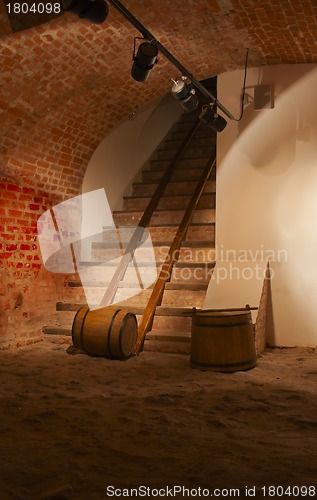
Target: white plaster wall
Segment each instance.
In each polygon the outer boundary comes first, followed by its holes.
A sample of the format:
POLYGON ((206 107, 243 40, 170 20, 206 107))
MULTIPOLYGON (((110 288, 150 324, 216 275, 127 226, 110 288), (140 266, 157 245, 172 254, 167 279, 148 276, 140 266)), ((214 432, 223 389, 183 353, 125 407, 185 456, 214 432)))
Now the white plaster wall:
MULTIPOLYGON (((316 92, 317 74, 317 65, 284 65, 252 69, 248 71, 246 108, 243 119, 239 122, 230 121, 227 127, 218 137, 217 193, 216 216, 216 241, 218 257, 215 278, 211 280, 206 297, 204 308, 221 307, 242 307, 246 302, 258 306, 262 284, 262 277, 257 278, 256 265, 264 269, 268 259, 273 272, 272 285, 273 315, 275 336, 272 342, 277 345, 317 345, 317 112, 316 92), (275 108, 257 111, 253 107, 253 86, 264 83, 273 85, 275 108), (247 267, 252 268, 254 273, 251 279, 243 277, 243 270, 247 267), (238 263, 241 271, 230 278, 229 270, 238 263), (218 279, 222 268, 227 271, 227 279, 218 279)), ((218 76, 218 99, 237 117, 240 113, 240 96, 242 89, 243 71, 235 71, 218 76)))
POLYGON ((183 111, 172 95, 168 94, 155 100, 137 111, 133 119, 128 118, 117 127, 103 140, 94 153, 88 165, 83 183, 82 192, 84 193, 104 187, 111 211, 121 209, 124 195, 128 194, 133 181, 146 162, 162 141, 173 125, 179 118, 183 111))

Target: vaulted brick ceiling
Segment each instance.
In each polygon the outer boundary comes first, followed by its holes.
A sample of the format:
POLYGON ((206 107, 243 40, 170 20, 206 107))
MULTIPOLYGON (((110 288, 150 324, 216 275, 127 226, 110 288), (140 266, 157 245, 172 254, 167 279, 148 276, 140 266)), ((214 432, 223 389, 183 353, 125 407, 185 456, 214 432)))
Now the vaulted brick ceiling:
MULTIPOLYGON (((103 25, 92 25, 70 14, 66 14, 47 24, 18 33, 12 34, 6 14, 3 0, 0 5, 1 60, 0 65, 0 172, 25 185, 31 185, 67 197, 78 194, 86 167, 93 151, 107 133, 130 113, 157 96, 167 92, 171 87, 170 77, 178 76, 178 71, 162 56, 147 82, 142 84, 134 81, 130 76, 133 42, 133 37, 140 34, 111 6, 110 13, 103 25)), ((254 66, 286 63, 317 63, 317 0, 148 0, 144 1, 122 0, 123 4, 200 80, 243 65, 246 47, 250 48, 249 65, 254 66)))

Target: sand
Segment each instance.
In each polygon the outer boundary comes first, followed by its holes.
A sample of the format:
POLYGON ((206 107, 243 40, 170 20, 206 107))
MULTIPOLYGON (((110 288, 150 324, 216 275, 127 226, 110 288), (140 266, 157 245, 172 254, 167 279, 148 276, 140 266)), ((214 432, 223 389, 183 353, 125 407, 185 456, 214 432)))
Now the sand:
MULTIPOLYGON (((189 496, 186 490, 176 498, 193 498, 216 489, 223 490, 221 498, 230 496, 230 489, 239 489, 235 496, 245 496, 245 487, 256 487, 256 498, 264 498, 262 487, 271 485, 292 486, 317 486, 317 348, 270 349, 258 360, 258 366, 250 371, 227 374, 191 369, 188 356, 146 352, 125 362, 92 357, 74 352, 67 344, 56 344, 45 340, 38 344, 11 351, 0 352, 1 386, 1 470, 0 499, 109 499, 114 491, 110 486, 120 489, 112 498, 127 498, 128 488, 144 486, 154 489, 142 498, 155 498, 158 488, 181 486, 193 490, 189 496)), ((312 489, 305 495, 301 494, 297 498, 312 498, 312 489)), ((284 494, 283 498, 296 498, 284 494)))

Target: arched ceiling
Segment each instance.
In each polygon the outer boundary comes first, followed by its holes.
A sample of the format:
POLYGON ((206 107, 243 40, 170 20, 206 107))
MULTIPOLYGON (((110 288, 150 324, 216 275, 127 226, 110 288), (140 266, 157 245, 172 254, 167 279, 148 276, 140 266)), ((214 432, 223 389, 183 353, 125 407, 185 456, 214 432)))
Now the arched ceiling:
MULTIPOLYGON (((7 17, 3 0, 0 0, 0 84, 0 128, 0 174, 10 176, 24 184, 35 184, 38 188, 68 197, 78 193, 87 164, 92 153, 105 135, 122 120, 155 97, 169 91, 172 77, 178 76, 178 70, 162 56, 146 83, 135 82, 130 76, 134 36, 140 35, 111 5, 109 16, 102 25, 93 25, 68 13, 46 24, 17 33, 12 33, 7 17)), ((249 65, 254 66, 288 63, 317 63, 317 0, 172 0, 148 0, 144 1, 122 0, 123 4, 140 20, 175 57, 199 79, 204 79, 244 65, 246 47, 249 47, 249 65)))

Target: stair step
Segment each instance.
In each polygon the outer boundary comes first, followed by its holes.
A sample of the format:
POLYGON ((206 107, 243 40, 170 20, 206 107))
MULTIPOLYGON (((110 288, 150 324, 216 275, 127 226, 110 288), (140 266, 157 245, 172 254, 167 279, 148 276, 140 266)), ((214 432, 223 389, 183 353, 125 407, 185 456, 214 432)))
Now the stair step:
MULTIPOLYGON (((148 228, 161 224, 162 225, 173 223, 174 224, 179 224, 184 216, 185 210, 173 209, 175 210, 156 210, 153 214, 150 222, 148 228)), ((115 211, 113 214, 113 218, 116 225, 121 226, 137 225, 143 215, 143 211, 115 211)), ((192 222, 195 223, 215 223, 215 209, 196 209, 193 215, 192 222)))
MULTIPOLYGON (((208 239, 213 245, 215 240, 215 227, 214 223, 202 224, 203 223, 196 224, 192 223, 189 227, 187 232, 186 239, 190 241, 195 240, 208 239)), ((164 225, 153 226, 149 228, 149 231, 152 241, 155 241, 164 239, 172 241, 176 234, 179 225, 172 224, 168 225, 166 224, 164 225)))
POLYGON ((175 266, 172 271, 171 280, 169 280, 173 283, 187 281, 187 280, 192 283, 195 282, 202 284, 208 284, 213 274, 214 269, 215 265, 213 262, 209 264, 205 263, 204 266, 192 268, 189 266, 182 268, 175 266))
MULTIPOLYGON (((112 261, 80 261, 79 266, 79 272, 83 272, 85 268, 91 270, 95 269, 100 273, 104 268, 109 269, 112 273, 117 268, 118 262, 112 261)), ((174 267, 179 268, 195 268, 202 267, 206 266, 211 267, 215 265, 215 262, 187 262, 177 261, 174 263, 174 267)), ((148 270, 154 267, 158 270, 162 267, 162 262, 149 262, 145 261, 143 262, 137 262, 137 266, 140 270, 143 268, 148 270)), ((127 268, 127 272, 130 267, 131 269, 136 265, 132 262, 130 262, 127 268)))
MULTIPOLYGON (((197 181, 194 181, 185 179, 180 182, 170 182, 167 186, 164 192, 165 195, 192 195, 197 185, 197 181)), ((158 185, 158 183, 151 182, 147 183, 133 183, 133 196, 153 196, 154 193, 158 185)), ((205 191, 208 192, 216 192, 216 184, 215 180, 207 180, 205 191)))
POLYGON ((153 341, 149 340, 149 341, 145 340, 143 350, 149 352, 158 352, 166 354, 173 354, 190 355, 190 344, 183 342, 159 341, 153 341))
POLYGON ((154 318, 153 325, 153 329, 161 330, 171 330, 174 332, 191 332, 191 325, 192 321, 191 316, 169 315, 162 315, 156 314, 154 318))
MULTIPOLYGON (((158 306, 156 309, 157 316, 166 316, 191 317, 193 313, 193 308, 189 307, 168 307, 158 306)), ((56 311, 76 311, 87 304, 84 302, 56 302, 56 311)), ((143 315, 145 307, 140 306, 133 306, 133 312, 138 315, 143 315)), ((129 306, 125 305, 119 308, 126 310, 130 310, 129 306)))
MULTIPOLYGON (((195 137, 191 140, 189 148, 203 148, 208 147, 206 148, 214 147, 216 142, 216 138, 215 135, 209 134, 211 135, 206 135, 199 137, 195 137)), ((177 138, 173 137, 164 141, 164 148, 161 149, 179 149, 182 145, 184 140, 183 138, 177 138)))
MULTIPOLYGON (((187 242, 204 240, 209 241, 211 245, 214 245, 215 235, 215 223, 191 223, 189 226, 186 237, 187 242)), ((153 243, 159 241, 172 242, 176 234, 178 228, 177 224, 163 224, 159 225, 153 225, 145 229, 150 236, 153 243)), ((109 245, 112 241, 117 247, 118 241, 130 241, 132 234, 136 227, 130 226, 131 227, 122 226, 114 230, 109 231, 104 227, 103 237, 104 239, 109 245)))
MULTIPOLYGON (((167 290, 202 290, 206 291, 209 285, 205 283, 199 284, 200 283, 182 282, 180 281, 175 283, 169 282, 166 283, 165 288, 167 290)), ((102 287, 109 285, 109 283, 104 283, 96 281, 94 282, 93 281, 85 283, 85 287, 97 288, 102 287)), ((76 280, 67 282, 67 287, 71 289, 82 288, 83 286, 81 281, 74 281, 76 280)), ((119 283, 119 288, 136 288, 136 283, 119 283)), ((147 288, 153 289, 154 285, 153 283, 152 285, 147 288)))
MULTIPOLYGON (((182 293, 179 293, 179 290, 165 289, 162 302, 162 306, 177 307, 192 307, 201 308, 203 305, 205 297, 205 290, 182 290, 182 293)), ((144 290, 140 292, 139 288, 134 289, 132 288, 119 288, 115 296, 114 303, 120 305, 123 301, 127 306, 142 305, 145 307, 152 293, 152 289, 144 290), (135 292, 132 296, 128 295, 135 292)))
MULTIPOLYGON (((192 127, 195 120, 191 121, 182 120, 175 125, 175 130, 173 130, 173 132, 175 131, 184 132, 184 131, 188 132, 192 127)), ((208 131, 211 136, 215 135, 215 132, 207 125, 203 123, 200 123, 200 126, 197 132, 197 134, 208 131)))
MULTIPOLYGON (((184 313, 180 314, 178 309, 175 313, 175 308, 168 308, 160 306, 157 309, 157 313, 154 319, 153 326, 154 329, 172 330, 174 332, 182 332, 191 330, 191 321, 192 309, 187 308, 188 314, 184 313)), ((43 332, 48 334, 61 335, 71 334, 71 330, 74 317, 77 311, 83 306, 87 305, 85 301, 77 302, 68 301, 70 302, 57 302, 56 307, 60 316, 65 315, 65 320, 59 325, 54 324, 43 327, 43 332)), ((129 310, 136 314, 139 325, 141 322, 144 308, 136 307, 131 307, 124 305, 120 305, 120 308, 129 310)), ((184 312, 184 308, 180 310, 184 312)))
MULTIPOLYGON (((166 169, 144 170, 142 173, 142 178, 143 182, 159 182, 162 178, 166 171, 166 169)), ((203 173, 204 169, 203 167, 195 167, 193 168, 187 168, 185 174, 187 180, 194 180, 198 181, 203 173)), ((176 169, 172 175, 171 180, 173 182, 182 181, 184 177, 184 171, 180 169, 176 169)))
POLYGON ((181 332, 166 330, 158 330, 154 329, 146 335, 144 346, 144 351, 152 351, 168 353, 175 354, 179 354, 190 355, 191 335, 190 331, 186 332, 181 332))
POLYGON ((152 340, 156 341, 161 340, 168 340, 178 342, 183 342, 190 343, 191 341, 191 333, 190 331, 186 332, 176 332, 169 330, 157 329, 153 329, 146 335, 146 340, 152 340))
MULTIPOLYGON (((106 262, 81 262, 79 271, 81 280, 84 284, 97 281, 105 284, 104 286, 105 290, 91 290, 88 288, 86 292, 89 294, 89 302, 98 304, 106 290, 106 283, 109 283, 113 276, 119 262, 110 261, 106 262), (95 303, 94 297, 96 297, 96 301, 95 303)), ((160 263, 152 262, 151 263, 145 262, 139 262, 136 267, 133 261, 127 268, 122 282, 123 286, 127 283, 138 283, 145 288, 146 288, 156 281, 161 265, 160 263)))
MULTIPOLYGON (((103 234, 105 239, 104 241, 94 242, 93 244, 95 248, 118 248, 118 237, 120 237, 120 245, 122 248, 126 248, 133 234, 133 228, 127 227, 121 227, 117 228, 115 233, 111 233, 109 238, 108 228, 104 228, 104 232, 103 234), (126 236, 130 236, 130 238, 126 238, 126 236), (125 235, 125 238, 121 237, 125 235), (116 235, 119 233, 119 236, 116 235)), ((186 238, 181 244, 181 248, 202 248, 211 247, 212 243, 208 240, 202 239, 195 239, 195 240, 186 238)), ((170 240, 167 239, 163 240, 157 240, 152 244, 149 238, 145 238, 142 242, 143 247, 152 247, 152 245, 159 247, 166 246, 170 245, 170 240)), ((206 227, 206 224, 202 224, 202 226, 206 227)), ((194 224, 192 225, 196 227, 198 225, 194 224)))
MULTIPOLYGON (((192 307, 174 307, 158 306, 156 309, 156 314, 154 318, 153 325, 153 330, 172 330, 173 333, 178 332, 182 333, 191 331, 191 327, 193 310, 192 307)), ((43 331, 45 334, 64 335, 71 335, 72 322, 76 312, 82 307, 86 305, 86 302, 80 301, 82 302, 57 302, 56 308, 61 314, 72 315, 72 319, 59 326, 53 325, 44 326, 43 331)), ((124 304, 117 307, 134 312, 136 315, 139 326, 141 323, 145 307, 135 306, 132 307, 124 304)))
POLYGON ((72 333, 71 328, 72 327, 65 328, 59 327, 55 327, 45 326, 44 328, 43 326, 42 332, 47 335, 51 335, 58 336, 56 335, 65 336, 71 336, 72 333))
MULTIPOLYGON (((186 245, 182 244, 178 257, 178 262, 209 262, 215 260, 215 248, 211 243, 207 242, 206 243, 202 242, 201 246, 197 245, 193 246, 189 244, 186 245)), ((168 242, 158 244, 157 242, 149 242, 149 244, 144 244, 135 250, 134 257, 137 262, 142 261, 150 261, 155 258, 156 262, 163 262, 166 258, 171 244, 168 242)), ((112 247, 107 244, 109 243, 100 242, 92 244, 91 256, 91 260, 97 262, 107 261, 118 258, 119 250, 110 248, 112 247)), ((124 251, 128 244, 127 242, 120 254, 123 255, 124 251)))
MULTIPOLYGON (((187 170, 193 168, 204 168, 207 161, 205 157, 196 157, 198 158, 181 159, 176 167, 177 172, 179 170, 183 172, 183 175, 185 175, 187 170)), ((171 162, 170 160, 164 160, 154 159, 150 161, 150 170, 166 170, 170 166, 171 162)))
POLYGON ((190 113, 186 112, 183 112, 183 113, 180 117, 179 121, 176 123, 189 123, 193 124, 198 118, 200 113, 200 111, 198 107, 196 110, 190 113))
MULTIPOLYGON (((173 141, 173 139, 180 140, 184 140, 189 130, 189 126, 186 124, 181 124, 183 125, 179 128, 178 126, 175 130, 173 129, 170 136, 173 141)), ((198 131, 196 133, 196 137, 205 138, 209 138, 212 140, 216 140, 215 138, 215 134, 210 127, 206 128, 204 128, 200 127, 198 131)))
MULTIPOLYGON (((211 155, 214 148, 214 147, 213 143, 211 145, 203 147, 193 147, 189 146, 186 150, 184 154, 184 158, 190 158, 202 156, 206 157, 206 162, 211 155)), ((173 148, 175 149, 170 148, 172 149, 161 149, 157 150, 157 158, 160 159, 173 159, 176 155, 178 151, 178 148, 173 148)))
MULTIPOLYGON (((190 283, 198 282, 203 284, 209 282, 212 275, 215 262, 183 262, 179 261, 174 264, 171 277, 171 282, 182 282, 187 281, 190 283)), ((149 287, 157 279, 162 263, 156 262, 137 262, 137 265, 132 261, 126 270, 123 282, 123 287, 125 283, 138 283, 145 288, 149 287)), ((109 283, 117 267, 119 262, 111 261, 105 262, 82 262, 78 265, 82 283, 89 283, 93 281, 97 281, 103 283, 109 283)), ((103 291, 95 290, 91 292, 95 294, 96 302, 92 300, 94 295, 90 298, 90 302, 95 303, 99 303, 98 298, 103 291)))
MULTIPOLYGON (((157 208, 160 210, 182 209, 186 209, 190 201, 191 197, 189 195, 179 196, 171 195, 169 196, 164 196, 161 198, 157 208)), ((152 197, 146 196, 135 197, 131 196, 125 196, 124 199, 124 210, 140 210, 144 211, 147 207, 152 197)), ((206 193, 201 196, 200 202, 197 207, 198 209, 207 208, 215 208, 215 193, 206 193)))

